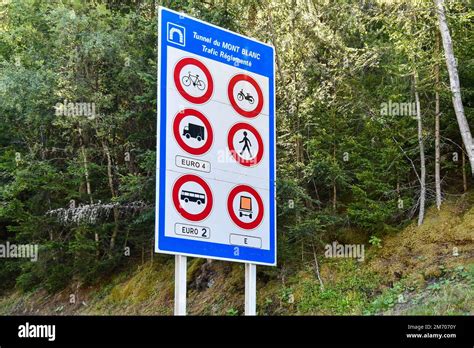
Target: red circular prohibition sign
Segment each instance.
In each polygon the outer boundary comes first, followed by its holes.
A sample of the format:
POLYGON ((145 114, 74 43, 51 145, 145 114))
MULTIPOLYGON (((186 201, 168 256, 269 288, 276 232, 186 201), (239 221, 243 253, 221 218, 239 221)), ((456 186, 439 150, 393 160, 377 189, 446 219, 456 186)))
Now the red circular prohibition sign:
POLYGON ((263 94, 261 89, 257 82, 251 77, 245 74, 236 74, 230 81, 228 87, 228 97, 231 104, 236 111, 241 115, 245 117, 251 118, 256 116, 262 111, 263 105, 263 94), (241 108, 237 103, 233 94, 235 85, 240 81, 246 81, 250 83, 255 89, 257 93, 258 98, 258 102, 254 110, 247 111, 241 108))
POLYGON ((194 155, 201 155, 207 152, 210 148, 213 142, 213 132, 211 124, 208 120, 203 114, 196 110, 192 109, 184 109, 176 115, 173 124, 173 133, 176 140, 181 148, 187 152, 194 155), (182 138, 179 128, 180 123, 185 116, 194 116, 198 118, 205 126, 207 132, 206 141, 201 147, 197 148, 192 147, 185 143, 185 142, 182 138))
POLYGON ((176 65, 174 69, 174 79, 175 85, 181 95, 188 101, 197 104, 203 104, 209 100, 213 92, 213 81, 212 76, 210 72, 204 64, 198 60, 193 58, 182 58, 176 65), (194 65, 201 69, 204 73, 207 79, 207 83, 208 85, 207 90, 202 96, 198 97, 193 96, 187 93, 184 89, 181 83, 180 75, 181 71, 186 65, 194 65))
POLYGON ((264 214, 264 207, 263 202, 260 196, 257 191, 253 188, 247 185, 240 185, 233 188, 230 193, 227 200, 227 206, 228 212, 233 222, 238 226, 243 229, 247 229, 248 230, 256 228, 262 221, 264 214), (247 192, 253 195, 257 201, 258 207, 258 213, 254 221, 246 223, 240 220, 235 213, 233 208, 233 204, 234 198, 241 192, 247 192))
POLYGON ((234 125, 230 130, 228 134, 228 147, 234 159, 239 163, 244 166, 250 167, 258 164, 261 160, 263 156, 264 150, 263 140, 257 130, 252 126, 246 123, 241 122, 234 125), (247 160, 241 157, 235 149, 233 142, 234 137, 237 131, 242 129, 246 129, 253 133, 257 141, 259 147, 258 152, 255 158, 247 160))
POLYGON ((191 174, 186 174, 188 175, 181 176, 174 184, 172 191, 172 196, 175 207, 180 214, 185 218, 191 221, 199 221, 205 219, 210 213, 212 209, 213 203, 213 199, 212 192, 209 186, 203 179, 198 176, 191 174), (192 214, 188 212, 181 206, 180 202, 179 191, 182 185, 187 182, 195 182, 201 186, 204 190, 206 195, 206 205, 204 209, 201 213, 196 214, 192 214))

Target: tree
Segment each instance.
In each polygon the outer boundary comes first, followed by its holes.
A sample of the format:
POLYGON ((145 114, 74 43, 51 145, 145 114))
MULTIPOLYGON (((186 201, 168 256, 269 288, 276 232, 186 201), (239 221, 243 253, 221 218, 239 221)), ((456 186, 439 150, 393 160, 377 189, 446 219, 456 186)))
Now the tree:
MULTIPOLYGON (((363 241, 366 236, 392 231, 404 225, 417 213, 420 222, 431 203, 440 201, 441 188, 450 193, 461 193, 467 185, 459 171, 468 165, 460 154, 458 163, 450 159, 462 143, 457 124, 442 120, 454 116, 449 89, 443 85, 448 73, 437 57, 433 33, 440 31, 432 2, 408 1, 400 2, 301 0, 174 0, 160 3, 199 18, 272 44, 276 47, 277 189, 279 267, 269 272, 284 282, 286 275, 308 257, 318 270, 320 261, 317 256, 323 245, 344 237, 348 228, 363 241), (382 104, 413 104, 415 113, 384 112, 382 104)), ((0 263, 0 287, 8 288, 17 285, 24 290, 40 285, 53 292, 73 280, 92 282, 110 274, 119 267, 133 267, 135 262, 145 262, 152 257, 156 158, 156 8, 153 2, 143 0, 133 1, 99 0, 91 2, 68 0, 53 2, 31 0, 2 2, 0 6, 0 240, 14 242, 33 241, 44 247, 44 257, 35 265, 9 261, 0 263), (55 115, 54 106, 65 99, 71 102, 94 102, 97 114, 95 119, 55 115), (125 247, 129 248, 131 257, 122 254, 125 247)), ((473 10, 462 2, 446 2, 459 65, 459 79, 463 85, 463 103, 466 119, 470 121, 473 115, 474 68, 472 64, 473 10)))
POLYGON ((450 84, 452 95, 452 101, 460 131, 462 138, 471 166, 472 175, 474 176, 474 145, 468 122, 464 113, 464 109, 461 96, 461 90, 456 60, 454 54, 452 41, 444 9, 444 0, 435 0, 435 3, 438 15, 439 27, 444 49, 447 68, 449 73, 450 84))
MULTIPOLYGON (((437 209, 440 210, 441 205, 442 201, 441 182, 440 167, 440 160, 441 156, 440 151, 440 101, 439 90, 440 92, 439 65, 436 61, 435 68, 435 131, 435 180, 436 202, 437 209)), ((438 60, 439 52, 439 35, 436 35, 436 46, 435 50, 436 54, 435 59, 438 60)))
POLYGON ((425 213, 426 193, 426 170, 425 153, 425 149, 423 137, 423 129, 419 96, 417 81, 417 72, 415 71, 413 75, 414 83, 414 89, 416 108, 417 130, 417 134, 419 147, 420 159, 420 173, 419 177, 420 185, 419 210, 418 225, 421 225, 423 222, 425 213))

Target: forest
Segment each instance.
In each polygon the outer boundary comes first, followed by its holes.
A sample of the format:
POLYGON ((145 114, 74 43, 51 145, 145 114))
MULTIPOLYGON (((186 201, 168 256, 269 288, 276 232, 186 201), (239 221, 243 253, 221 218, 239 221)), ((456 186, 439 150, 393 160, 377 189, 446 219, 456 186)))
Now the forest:
MULTIPOLYGON (((30 293, 42 297, 88 289, 88 303, 105 298, 117 307, 95 307, 90 313, 126 313, 124 304, 132 295, 144 303, 161 291, 163 299, 127 313, 171 313, 173 257, 154 253, 157 95, 157 7, 164 6, 273 45, 276 53, 277 211, 278 249, 277 267, 259 267, 258 311, 264 314, 372 314, 395 308, 397 299, 421 290, 457 295, 459 302, 452 313, 473 313, 474 247, 474 215, 473 204, 474 146, 469 128, 474 131, 474 5, 468 0, 198 0, 92 0, 9 0, 0 2, 0 243, 38 245, 38 259, 0 259, 0 313, 15 312, 10 303, 30 293), (365 244, 366 261, 330 259, 324 253, 332 243, 365 244), (154 288, 138 295, 133 290, 152 279, 154 288), (142 280, 127 281, 138 270, 142 280), (397 268, 388 264, 392 254, 397 268), (121 290, 110 290, 121 283, 121 290)), ((242 266, 202 260, 191 262, 188 280, 197 302, 207 291, 217 307, 195 308, 195 314, 240 314, 244 304, 230 298, 234 292, 242 302, 242 266), (214 293, 227 274, 233 288, 223 287, 219 297, 214 293)), ((452 314, 446 307, 435 313, 452 314)), ((433 313, 428 305, 423 312, 433 313)))

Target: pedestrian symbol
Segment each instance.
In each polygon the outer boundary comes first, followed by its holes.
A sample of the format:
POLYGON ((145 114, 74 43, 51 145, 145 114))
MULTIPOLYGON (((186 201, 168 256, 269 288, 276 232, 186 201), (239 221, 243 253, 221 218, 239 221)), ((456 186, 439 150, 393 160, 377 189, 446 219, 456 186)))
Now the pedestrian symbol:
POLYGON ((248 137, 247 136, 248 133, 245 130, 243 133, 244 137, 243 138, 239 143, 244 143, 244 145, 241 152, 240 151, 240 155, 244 155, 243 154, 246 148, 247 149, 250 157, 252 157, 252 152, 251 154, 250 147, 252 146, 250 141, 248 137))
POLYGON ((261 136, 255 128, 249 124, 241 122, 231 127, 228 134, 228 147, 233 158, 240 164, 247 167, 257 166, 263 158, 264 148, 264 144, 261 136))

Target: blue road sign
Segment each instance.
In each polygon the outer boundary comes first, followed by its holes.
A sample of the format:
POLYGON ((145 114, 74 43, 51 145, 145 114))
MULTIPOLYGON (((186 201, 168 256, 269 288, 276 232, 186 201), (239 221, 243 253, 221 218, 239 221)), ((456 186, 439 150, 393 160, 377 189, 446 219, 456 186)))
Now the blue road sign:
POLYGON ((267 265, 276 265, 275 165, 275 107, 274 50, 272 46, 168 9, 160 8, 158 32, 158 90, 156 220, 156 252, 218 259, 267 265))

